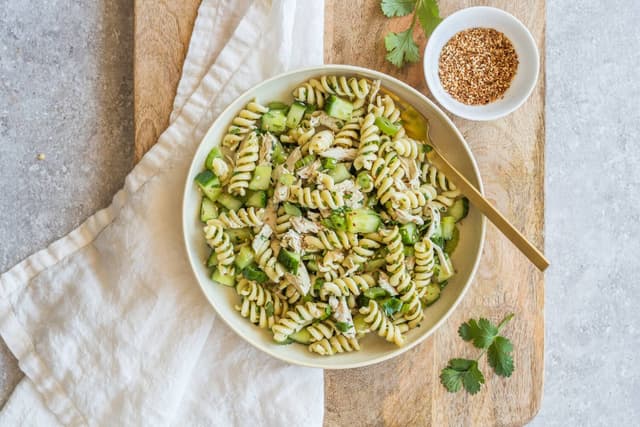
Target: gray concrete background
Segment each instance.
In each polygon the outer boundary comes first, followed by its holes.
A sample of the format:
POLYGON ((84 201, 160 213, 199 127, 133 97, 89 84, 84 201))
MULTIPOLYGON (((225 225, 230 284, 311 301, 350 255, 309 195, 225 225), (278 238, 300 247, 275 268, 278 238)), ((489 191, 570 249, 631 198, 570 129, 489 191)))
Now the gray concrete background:
MULTIPOLYGON (((546 276, 546 369, 543 408, 531 426, 566 426, 637 425, 640 418, 640 373, 637 367, 640 350, 640 313, 636 288, 640 274, 640 78, 640 2, 633 0, 595 1, 547 0, 547 59, 546 252, 553 264, 546 276)), ((93 212, 108 205, 132 166, 132 5, 130 1, 51 0, 37 3, 0 0, 0 243, 0 272, 70 231, 93 212), (46 160, 37 160, 38 153, 45 153, 46 160)), ((15 362, 3 346, 0 352, 0 405, 21 377, 15 362)))

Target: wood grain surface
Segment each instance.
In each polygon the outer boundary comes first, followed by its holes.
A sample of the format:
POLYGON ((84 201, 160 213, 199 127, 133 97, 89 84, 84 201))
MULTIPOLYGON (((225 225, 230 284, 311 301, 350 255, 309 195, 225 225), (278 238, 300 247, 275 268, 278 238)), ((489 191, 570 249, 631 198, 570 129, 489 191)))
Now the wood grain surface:
MULTIPOLYGON (((486 242, 479 271, 469 291, 460 306, 444 325, 427 341, 397 358, 371 367, 342 371, 325 371, 325 425, 330 426, 517 426, 525 424, 537 413, 541 400, 544 364, 544 276, 488 222, 486 242), (438 374, 451 357, 471 357, 477 352, 458 338, 456 331, 461 323, 471 317, 485 316, 497 321, 509 312, 517 313, 504 332, 514 342, 516 371, 510 379, 494 376, 483 358, 481 365, 487 381, 481 392, 474 396, 448 393, 439 383, 438 374)), ((453 118, 468 142, 479 164, 487 198, 528 238, 538 247, 543 248, 544 224, 544 47, 545 0, 492 0, 486 1, 440 0, 442 17, 462 8, 477 5, 488 5, 501 8, 515 15, 532 31, 541 53, 542 73, 535 91, 523 107, 508 117, 488 123, 474 122, 453 118)), ((136 159, 140 157, 154 142, 167 123, 189 35, 199 0, 166 1, 136 0, 136 28, 135 73, 136 159)), ((420 64, 411 65, 400 70, 385 62, 383 38, 386 31, 404 29, 407 25, 406 17, 389 21, 381 15, 378 0, 325 0, 325 61, 369 67, 397 77, 429 96, 420 64)), ((421 33, 419 38, 422 49, 426 40, 421 33)))

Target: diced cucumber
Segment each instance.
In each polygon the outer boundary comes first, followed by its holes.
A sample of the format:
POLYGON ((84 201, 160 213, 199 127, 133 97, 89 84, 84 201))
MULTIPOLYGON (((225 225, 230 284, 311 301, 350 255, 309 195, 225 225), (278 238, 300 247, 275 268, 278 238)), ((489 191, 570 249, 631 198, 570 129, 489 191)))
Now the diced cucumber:
POLYGON ((266 282, 269 280, 267 275, 260 269, 254 264, 250 264, 242 270, 242 274, 246 279, 254 281, 261 284, 266 282))
POLYGON ((295 176, 291 174, 287 173, 283 173, 279 178, 279 182, 284 185, 289 186, 293 185, 295 181, 295 176))
POLYGON ((362 171, 357 175, 356 182, 364 191, 368 191, 373 188, 373 184, 371 176, 368 172, 364 171, 362 171))
POLYGON ((266 207, 267 203, 267 195, 265 191, 254 191, 248 195, 247 199, 245 203, 245 206, 249 207, 262 208, 266 207))
POLYGON ((325 110, 327 114, 333 117, 343 120, 347 121, 351 119, 352 114, 353 110, 353 104, 350 102, 334 95, 330 95, 325 105, 325 110))
POLYGON ((447 214, 455 218, 456 223, 461 220, 467 216, 469 209, 469 202, 467 198, 463 196, 463 198, 456 200, 453 205, 448 208, 447 214))
POLYGON ((287 202, 285 202, 283 206, 286 214, 291 216, 300 217, 302 216, 302 212, 300 208, 297 206, 291 203, 287 202))
POLYGON ((377 258, 366 262, 364 270, 367 272, 377 271, 384 267, 386 263, 385 259, 383 258, 377 258))
POLYGON ((417 227, 415 223, 408 223, 400 227, 399 231, 402 241, 405 245, 412 245, 417 242, 419 237, 417 227))
POLYGON ((272 162, 273 160, 274 165, 279 165, 285 162, 287 157, 287 155, 283 147, 281 142, 279 140, 275 140, 275 141, 273 145, 272 162))
POLYGON ((205 195, 212 201, 216 201, 222 192, 221 185, 219 178, 212 172, 208 170, 205 170, 197 175, 195 179, 198 186, 205 195))
POLYGON ((220 194, 216 201, 229 210, 236 211, 241 208, 243 204, 242 200, 236 198, 230 195, 225 193, 225 194, 220 194))
POLYGON ((304 328, 294 333, 290 335, 289 334, 289 338, 296 342, 303 344, 310 344, 312 340, 312 336, 306 328, 304 328))
POLYGON ((251 190, 264 190, 268 189, 271 183, 272 165, 257 165, 254 171, 253 176, 247 187, 251 190))
POLYGON ((441 224, 442 236, 445 240, 449 240, 452 238, 453 232, 455 228, 456 219, 452 216, 446 216, 441 219, 441 224))
POLYGON ((405 246, 403 250, 403 254, 407 257, 414 256, 415 252, 414 248, 411 246, 405 246))
POLYGON ((207 198, 208 197, 203 197, 202 199, 200 211, 200 219, 202 222, 206 222, 211 219, 217 218, 218 214, 218 209, 214 202, 207 198))
POLYGON ((459 240, 459 231, 458 227, 454 227, 454 230, 453 230, 451 239, 446 242, 444 250, 446 254, 452 254, 455 250, 458 244, 459 240))
POLYGON ((226 229, 225 231, 233 244, 238 244, 246 242, 251 240, 252 236, 251 229, 247 227, 248 228, 232 229, 226 229))
POLYGON ((381 220, 378 214, 372 210, 364 208, 360 208, 346 213, 346 219, 347 231, 354 233, 373 233, 377 231, 381 224, 381 220))
POLYGON ((387 135, 392 136, 396 135, 400 127, 391 122, 388 118, 380 116, 375 118, 375 124, 380 130, 382 132, 387 135))
POLYGON ((217 158, 221 158, 223 157, 221 151, 218 147, 214 147, 209 153, 205 161, 205 167, 210 170, 213 170, 212 167, 213 160, 217 158))
POLYGON ((332 177, 335 183, 337 184, 351 178, 352 176, 344 163, 337 163, 333 169, 328 172, 328 175, 332 177))
POLYGON ((277 259, 282 264, 285 269, 294 274, 297 274, 299 265, 301 261, 300 254, 290 251, 284 248, 281 248, 277 259))
POLYGON ((282 110, 275 109, 277 110, 270 110, 262 115, 261 120, 261 124, 260 126, 261 130, 270 132, 274 134, 278 134, 283 132, 286 128, 285 124, 286 120, 285 112, 282 110))
POLYGON ((294 102, 291 106, 288 113, 286 120, 286 126, 291 129, 296 128, 303 118, 306 111, 306 105, 300 102, 294 102))
POLYGON ((207 267, 214 267, 218 264, 217 255, 216 256, 215 250, 212 250, 209 257, 207 261, 207 267))
POLYGON ((270 110, 284 110, 286 111, 289 107, 289 105, 285 103, 278 101, 275 101, 271 102, 267 105, 270 110))
POLYGON ((324 169, 331 170, 335 169, 337 162, 337 160, 333 158, 323 158, 322 161, 322 166, 324 169))
POLYGON ((434 303, 438 300, 440 296, 441 290, 439 285, 434 283, 430 283, 426 288, 424 297, 425 305, 428 306, 432 305, 434 303))
POLYGON ((202 188, 205 187, 220 187, 220 180, 213 172, 209 170, 204 171, 199 173, 195 178, 196 183, 202 188))
POLYGON ((365 316, 359 313, 354 316, 353 317, 353 322, 355 329, 357 335, 363 335, 369 332, 370 328, 369 324, 365 321, 365 316))
POLYGON ((376 299, 385 297, 389 295, 388 291, 380 287, 373 287, 364 291, 363 294, 367 297, 371 299, 376 299))
POLYGON ((235 285, 235 275, 233 274, 224 274, 220 273, 219 269, 216 268, 213 273, 211 277, 213 281, 214 281, 225 286, 232 287, 236 286, 235 285))
POLYGON ((316 156, 312 154, 309 154, 295 162, 295 168, 298 169, 306 166, 311 164, 312 163, 316 160, 316 156))
POLYGON ((235 264, 239 270, 242 270, 252 263, 254 259, 254 253, 251 248, 247 245, 248 246, 242 246, 239 251, 235 258, 235 264))

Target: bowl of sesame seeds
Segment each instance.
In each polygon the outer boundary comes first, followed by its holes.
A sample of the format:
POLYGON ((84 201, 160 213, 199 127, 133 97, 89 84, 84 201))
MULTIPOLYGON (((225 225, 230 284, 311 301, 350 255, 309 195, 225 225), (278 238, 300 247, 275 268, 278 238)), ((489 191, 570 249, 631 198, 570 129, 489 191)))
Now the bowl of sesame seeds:
POLYGON ((529 30, 514 16, 500 9, 489 7, 473 7, 461 10, 444 19, 430 36, 424 55, 424 73, 429 90, 438 103, 455 115, 466 119, 480 121, 494 120, 505 116, 516 110, 527 100, 537 83, 540 65, 538 49, 529 30))

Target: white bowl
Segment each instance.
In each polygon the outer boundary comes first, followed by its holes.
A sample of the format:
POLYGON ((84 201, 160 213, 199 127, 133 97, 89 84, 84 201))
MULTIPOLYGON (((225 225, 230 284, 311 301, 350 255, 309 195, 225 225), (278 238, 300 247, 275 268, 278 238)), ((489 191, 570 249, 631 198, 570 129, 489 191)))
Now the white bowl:
POLYGON ((424 54, 423 66, 426 82, 432 94, 439 103, 446 109, 457 116, 471 120, 482 121, 494 120, 507 115, 514 111, 522 105, 530 95, 536 84, 539 72, 539 55, 537 47, 531 33, 517 18, 502 10, 490 7, 471 7, 459 11, 449 16, 439 24, 429 38, 424 54), (464 30, 477 27, 492 28, 505 34, 511 41, 518 55, 519 63, 517 71, 510 87, 505 93, 503 98, 486 105, 473 106, 464 104, 458 101, 446 92, 441 83, 438 72, 440 53, 445 44, 457 33, 464 30))
POLYGON ((327 357, 310 353, 306 346, 297 344, 279 345, 274 342, 270 333, 253 325, 233 309, 239 300, 234 289, 214 283, 204 263, 209 253, 202 231, 203 226, 199 219, 199 208, 201 196, 194 183, 194 178, 203 168, 206 156, 213 147, 219 144, 233 117, 253 98, 264 103, 275 100, 291 100, 291 92, 296 86, 310 78, 328 74, 357 75, 380 80, 384 86, 411 104, 430 121, 431 128, 430 135, 437 141, 444 155, 482 191, 482 185, 478 167, 463 137, 448 117, 426 97, 407 85, 385 74, 359 67, 336 65, 328 65, 298 70, 279 75, 264 82, 247 91, 222 112, 204 137, 195 155, 186 178, 183 203, 183 231, 188 257, 196 278, 206 297, 222 319, 237 333, 252 345, 275 357, 291 363, 307 366, 334 369, 359 367, 383 361, 409 350, 434 332, 458 304, 469 286, 478 266, 483 246, 485 231, 485 218, 476 210, 471 208, 468 217, 461 222, 460 242, 452 258, 458 272, 449 282, 436 303, 428 308, 422 326, 409 332, 404 347, 398 347, 372 333, 361 341, 361 351, 327 357))

